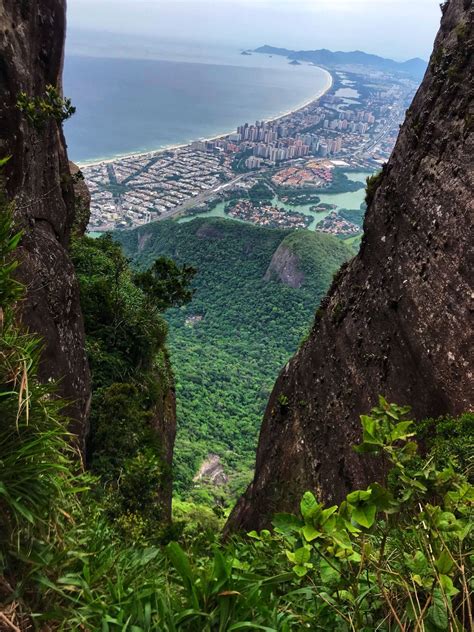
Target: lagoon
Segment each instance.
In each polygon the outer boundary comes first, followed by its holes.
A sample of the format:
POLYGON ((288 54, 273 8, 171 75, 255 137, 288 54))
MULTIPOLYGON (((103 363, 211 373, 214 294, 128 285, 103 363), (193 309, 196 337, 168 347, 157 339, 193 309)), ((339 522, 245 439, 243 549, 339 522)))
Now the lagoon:
MULTIPOLYGON (((365 198, 365 188, 362 188, 357 191, 346 193, 325 193, 318 194, 322 203, 335 205, 339 209, 359 209, 365 198)), ((315 212, 309 209, 315 204, 301 205, 292 205, 283 202, 274 197, 271 203, 275 206, 302 213, 313 218, 313 220, 307 230, 315 230, 317 224, 327 216, 331 211, 315 212)), ((200 213, 187 217, 182 217, 177 221, 181 223, 188 222, 198 217, 228 217, 224 211, 227 202, 220 202, 214 209, 200 213)), ((366 179, 372 173, 360 171, 362 172, 346 172, 345 175, 352 181, 365 183, 366 179)))

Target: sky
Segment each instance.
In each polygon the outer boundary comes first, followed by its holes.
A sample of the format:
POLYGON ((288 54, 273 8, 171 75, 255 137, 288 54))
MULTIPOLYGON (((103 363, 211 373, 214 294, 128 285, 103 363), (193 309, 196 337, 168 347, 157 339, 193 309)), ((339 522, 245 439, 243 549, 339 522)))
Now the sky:
POLYGON ((212 0, 100 0, 68 0, 68 13, 70 42, 74 42, 74 33, 78 31, 104 31, 121 35, 142 36, 147 39, 228 45, 244 49, 266 44, 294 49, 362 50, 399 60, 415 57, 429 58, 441 15, 438 0, 212 0))

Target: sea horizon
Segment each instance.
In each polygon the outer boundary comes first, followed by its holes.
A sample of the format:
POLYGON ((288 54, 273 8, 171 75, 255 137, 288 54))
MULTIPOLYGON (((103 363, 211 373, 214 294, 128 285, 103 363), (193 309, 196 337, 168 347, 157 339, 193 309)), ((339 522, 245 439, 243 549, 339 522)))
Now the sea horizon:
MULTIPOLYGON (((83 161, 76 161, 79 167, 87 167, 101 164, 112 163, 119 160, 134 157, 140 157, 148 155, 154 155, 187 147, 197 141, 211 141, 223 138, 235 132, 236 128, 212 136, 204 137, 194 138, 184 143, 175 144, 136 151, 83 161)), ((327 70, 321 67, 317 67, 328 75, 328 83, 322 91, 303 103, 289 110, 280 113, 272 117, 260 117, 260 119, 269 122, 274 122, 296 112, 303 109, 326 94, 331 88, 334 82, 332 74, 327 70)), ((259 120, 258 116, 255 120, 259 120)))
POLYGON ((66 58, 64 91, 77 108, 77 113, 64 127, 71 160, 83 166, 120 159, 125 157, 165 151, 186 146, 197 140, 219 138, 235 131, 238 125, 257 120, 275 120, 300 109, 321 97, 332 85, 332 76, 327 70, 311 65, 291 66, 285 58, 270 59, 265 55, 242 56, 237 50, 234 54, 235 65, 230 64, 230 54, 223 65, 185 61, 95 57, 83 55, 70 55, 66 58), (122 87, 132 97, 125 102, 121 97, 122 87))

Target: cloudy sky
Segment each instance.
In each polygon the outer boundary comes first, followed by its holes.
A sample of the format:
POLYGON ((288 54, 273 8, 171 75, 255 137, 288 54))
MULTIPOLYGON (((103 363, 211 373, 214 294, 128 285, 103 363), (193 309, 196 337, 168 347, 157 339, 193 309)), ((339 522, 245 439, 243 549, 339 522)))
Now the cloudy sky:
POLYGON ((197 42, 224 43, 242 48, 255 47, 264 43, 295 49, 326 48, 334 50, 362 50, 402 60, 416 56, 428 58, 440 20, 439 0, 212 0, 91 0, 68 0, 69 27, 72 32, 79 30, 91 30, 134 35, 142 35, 148 38, 197 42))

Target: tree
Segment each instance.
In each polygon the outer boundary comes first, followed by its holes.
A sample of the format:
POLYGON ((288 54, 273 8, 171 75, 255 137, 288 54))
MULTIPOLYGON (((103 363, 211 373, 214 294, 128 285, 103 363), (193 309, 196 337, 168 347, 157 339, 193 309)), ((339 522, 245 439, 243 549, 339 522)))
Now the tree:
POLYGON ((194 291, 188 287, 196 272, 193 267, 185 265, 180 267, 173 261, 165 257, 159 257, 147 271, 135 274, 133 278, 133 283, 143 291, 149 303, 151 303, 156 310, 163 311, 172 307, 179 307, 189 302, 192 298, 194 291))

